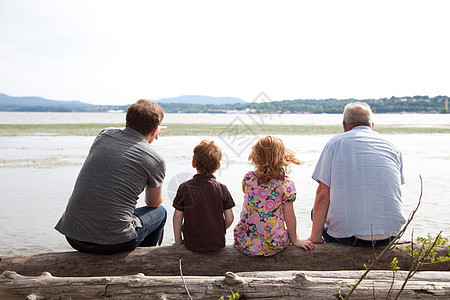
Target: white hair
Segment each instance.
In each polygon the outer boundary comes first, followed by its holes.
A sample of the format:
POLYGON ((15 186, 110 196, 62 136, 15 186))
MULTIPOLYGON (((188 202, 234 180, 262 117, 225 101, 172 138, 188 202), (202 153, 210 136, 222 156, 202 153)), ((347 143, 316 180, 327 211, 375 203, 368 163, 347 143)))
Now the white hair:
POLYGON ((360 125, 371 126, 372 122, 372 111, 368 103, 361 102, 353 102, 347 104, 344 109, 343 120, 347 126, 351 129, 352 128, 360 125))

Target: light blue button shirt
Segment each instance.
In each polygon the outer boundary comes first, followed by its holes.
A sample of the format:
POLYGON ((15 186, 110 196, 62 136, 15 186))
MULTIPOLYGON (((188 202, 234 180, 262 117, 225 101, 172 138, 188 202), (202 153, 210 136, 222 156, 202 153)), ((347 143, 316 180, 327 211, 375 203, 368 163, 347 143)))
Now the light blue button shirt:
POLYGON ((355 235, 367 235, 376 234, 392 236, 397 234, 406 220, 402 214, 401 184, 404 184, 402 155, 394 145, 384 139, 376 132, 367 126, 358 126, 347 132, 334 136, 325 146, 312 176, 317 182, 321 182, 330 187, 330 204, 326 220, 329 235, 338 238, 343 238, 355 235))

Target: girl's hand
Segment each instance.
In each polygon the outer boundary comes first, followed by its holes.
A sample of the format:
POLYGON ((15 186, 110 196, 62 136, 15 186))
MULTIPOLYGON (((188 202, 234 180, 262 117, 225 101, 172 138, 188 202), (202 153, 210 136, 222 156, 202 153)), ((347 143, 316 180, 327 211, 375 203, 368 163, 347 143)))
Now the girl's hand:
POLYGON ((315 246, 314 245, 311 241, 305 240, 296 239, 296 240, 292 242, 293 245, 297 247, 302 248, 306 250, 314 250, 315 246))
POLYGON ((176 241, 172 244, 175 245, 180 245, 184 244, 184 240, 180 240, 182 241, 176 241))

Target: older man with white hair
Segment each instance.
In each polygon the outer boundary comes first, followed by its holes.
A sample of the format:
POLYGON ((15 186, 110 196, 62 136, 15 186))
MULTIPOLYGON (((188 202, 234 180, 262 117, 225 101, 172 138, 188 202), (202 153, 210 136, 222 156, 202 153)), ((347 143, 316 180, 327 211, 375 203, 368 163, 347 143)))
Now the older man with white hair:
POLYGON ((319 184, 317 191, 312 215, 313 219, 312 231, 309 240, 316 243, 331 243, 336 242, 348 245, 367 247, 374 245, 386 245, 397 235, 406 220, 402 214, 402 201, 400 185, 404 183, 402 155, 396 147, 373 130, 372 111, 368 104, 360 102, 346 104, 343 116, 343 124, 344 132, 333 137, 325 146, 312 176, 319 184))

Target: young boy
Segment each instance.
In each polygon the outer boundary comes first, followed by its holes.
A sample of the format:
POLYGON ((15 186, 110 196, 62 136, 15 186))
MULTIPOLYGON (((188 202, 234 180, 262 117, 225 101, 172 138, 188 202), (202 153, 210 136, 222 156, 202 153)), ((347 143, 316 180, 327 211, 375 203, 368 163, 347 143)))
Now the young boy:
POLYGON ((173 202, 173 206, 175 210, 173 218, 173 225, 175 241, 175 245, 184 244, 186 248, 192 251, 215 251, 225 247, 225 235, 226 231, 231 225, 234 218, 232 210, 235 204, 226 186, 217 181, 213 173, 219 169, 222 155, 220 148, 212 141, 204 140, 194 148, 194 153, 192 162, 192 166, 197 169, 197 174, 191 179, 181 184, 178 189, 177 194, 173 202), (184 241, 182 237, 183 232, 184 241))

